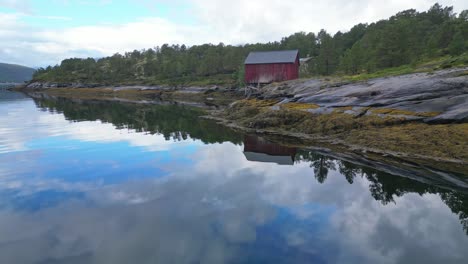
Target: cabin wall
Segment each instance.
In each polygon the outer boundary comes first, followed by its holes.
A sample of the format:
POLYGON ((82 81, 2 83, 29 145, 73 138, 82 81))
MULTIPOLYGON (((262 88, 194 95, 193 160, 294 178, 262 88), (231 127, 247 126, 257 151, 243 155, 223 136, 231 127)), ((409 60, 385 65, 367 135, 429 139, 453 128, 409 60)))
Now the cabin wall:
POLYGON ((295 63, 282 63, 260 64, 245 64, 245 83, 267 83, 283 81, 295 79, 299 78, 299 63, 298 58, 295 63))

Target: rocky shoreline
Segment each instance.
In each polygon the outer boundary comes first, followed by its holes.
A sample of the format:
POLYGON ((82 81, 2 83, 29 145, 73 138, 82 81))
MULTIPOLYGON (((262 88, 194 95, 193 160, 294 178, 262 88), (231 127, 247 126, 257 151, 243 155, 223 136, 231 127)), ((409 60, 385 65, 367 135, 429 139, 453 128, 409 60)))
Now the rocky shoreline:
MULTIPOLYGON (((401 118, 407 120, 416 120, 428 123, 463 123, 468 122, 468 67, 464 67, 425 73, 419 73, 381 78, 360 82, 347 82, 340 79, 302 79, 286 82, 270 84, 256 91, 250 97, 278 101, 273 107, 278 109, 283 105, 300 104, 304 110, 313 114, 328 114, 337 109, 346 109, 344 113, 357 117, 364 115, 376 114, 384 118, 389 116, 401 118)), ((165 94, 185 94, 190 96, 205 95, 215 92, 234 92, 236 88, 220 86, 174 86, 162 85, 156 86, 134 85, 123 86, 117 85, 112 86, 101 84, 38 82, 34 81, 18 89, 29 91, 41 91, 51 93, 67 92, 76 94, 99 93, 127 93, 165 94)), ((244 91, 237 91, 238 96, 242 95, 244 91)))
POLYGON ((33 81, 20 88, 23 90, 48 90, 60 88, 71 89, 79 89, 88 88, 101 89, 115 91, 129 90, 138 91, 175 91, 191 93, 197 93, 204 92, 212 90, 217 90, 221 89, 226 90, 230 88, 226 86, 211 85, 213 86, 195 86, 191 85, 187 86, 153 85, 110 85, 95 83, 82 83, 78 82, 74 83, 50 82, 45 82, 33 81))
POLYGON ((230 103, 234 100, 241 99, 243 94, 236 89, 228 87, 214 85, 210 86, 168 86, 164 85, 158 86, 134 85, 129 86, 93 84, 73 83, 38 82, 34 81, 23 86, 12 89, 30 94, 35 93, 41 93, 49 95, 75 98, 82 99, 96 99, 116 101, 139 102, 146 102, 150 103, 154 101, 160 102, 165 101, 170 101, 181 102, 185 104, 196 104, 225 105, 230 103))
POLYGON ((272 83, 255 92, 250 99, 237 101, 224 111, 213 112, 209 118, 215 119, 228 126, 250 132, 271 135, 289 136, 302 141, 317 141, 328 144, 341 146, 362 153, 374 153, 409 160, 429 165, 431 161, 446 162, 460 165, 463 172, 468 175, 468 67, 427 73, 421 73, 374 79, 365 82, 347 83, 340 80, 320 79, 299 80, 282 83, 272 83))
POLYGON ((442 161, 462 166, 461 171, 468 172, 468 67, 425 73, 419 73, 381 78, 360 82, 347 82, 340 79, 302 79, 280 83, 273 83, 254 91, 247 99, 243 99, 245 90, 214 86, 208 87, 131 86, 89 87, 83 84, 60 87, 65 84, 32 83, 21 89, 29 92, 33 91, 58 96, 114 100, 120 98, 124 98, 136 101, 169 100, 180 100, 213 103, 223 102, 226 106, 223 110, 211 110, 209 117, 233 128, 255 133, 290 137, 302 141, 318 141, 335 146, 339 145, 357 152, 370 153, 420 161, 442 161))
POLYGON ((350 83, 325 79, 320 80, 314 79, 300 80, 279 84, 271 84, 262 89, 259 95, 266 99, 280 99, 279 105, 289 103, 311 104, 315 106, 306 110, 311 113, 322 114, 330 113, 337 109, 347 108, 345 113, 355 116, 375 113, 383 117, 390 116, 400 117, 405 119, 418 120, 428 123, 459 123, 468 122, 468 67, 444 70, 427 73, 419 73, 373 79, 362 82, 350 83))

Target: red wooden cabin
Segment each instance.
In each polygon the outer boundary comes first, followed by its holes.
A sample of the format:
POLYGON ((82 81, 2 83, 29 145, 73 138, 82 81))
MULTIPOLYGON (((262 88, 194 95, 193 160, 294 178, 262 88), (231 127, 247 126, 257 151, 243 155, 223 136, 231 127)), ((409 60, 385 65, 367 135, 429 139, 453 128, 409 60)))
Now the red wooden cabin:
POLYGON ((288 50, 284 51, 274 51, 254 52, 250 52, 245 61, 245 83, 250 84, 267 83, 297 79, 299 76, 299 54, 298 50, 288 50))

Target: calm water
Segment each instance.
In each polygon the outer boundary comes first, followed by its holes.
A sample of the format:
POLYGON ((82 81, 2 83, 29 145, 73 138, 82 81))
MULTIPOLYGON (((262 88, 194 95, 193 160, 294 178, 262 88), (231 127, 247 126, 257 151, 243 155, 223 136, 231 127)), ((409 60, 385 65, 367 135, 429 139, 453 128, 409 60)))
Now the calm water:
POLYGON ((0 263, 356 263, 468 263, 468 180, 463 176, 415 168, 414 172, 396 168, 394 172, 383 164, 378 169, 359 165, 364 162, 345 161, 315 152, 276 145, 261 138, 240 134, 197 118, 202 110, 176 105, 154 105, 60 99, 35 99, 3 91, 0 95, 0 220, 0 263))

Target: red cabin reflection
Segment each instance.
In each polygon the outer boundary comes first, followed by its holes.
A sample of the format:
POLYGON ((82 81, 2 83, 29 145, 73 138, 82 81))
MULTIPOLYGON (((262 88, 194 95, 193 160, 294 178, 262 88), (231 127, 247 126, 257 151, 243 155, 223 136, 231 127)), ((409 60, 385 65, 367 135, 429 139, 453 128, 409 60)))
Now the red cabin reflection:
POLYGON ((248 161, 267 162, 276 163, 280 165, 293 165, 297 149, 290 147, 282 146, 278 144, 272 143, 260 137, 254 136, 244 136, 244 154, 248 161))

